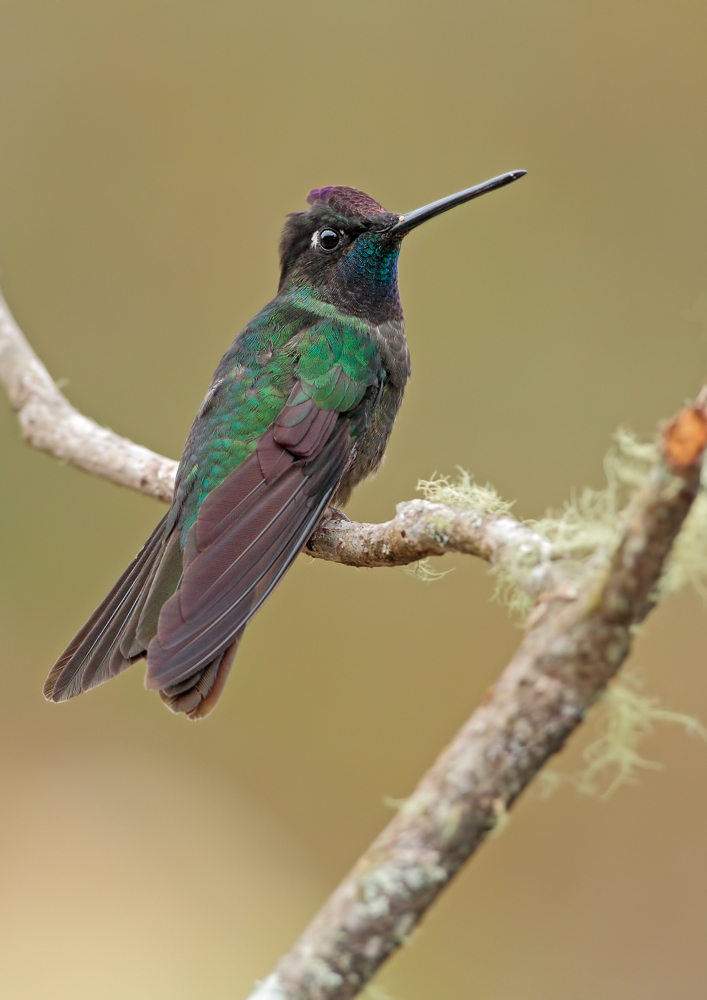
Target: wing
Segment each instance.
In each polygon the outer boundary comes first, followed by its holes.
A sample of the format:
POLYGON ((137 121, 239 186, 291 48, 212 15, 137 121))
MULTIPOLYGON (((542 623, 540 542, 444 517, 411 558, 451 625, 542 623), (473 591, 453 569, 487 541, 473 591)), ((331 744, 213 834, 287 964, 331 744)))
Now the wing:
POLYGON ((352 458, 358 421, 354 417, 367 396, 375 398, 383 369, 375 346, 367 335, 333 322, 308 331, 298 340, 297 381, 284 408, 260 439, 253 453, 204 499, 185 542, 183 578, 178 590, 162 608, 157 633, 148 647, 147 687, 164 689, 184 684, 232 644, 281 578, 311 534, 352 458))
POLYGON ((335 411, 320 409, 310 398, 293 406, 286 406, 250 456, 203 501, 195 524, 188 532, 184 555, 184 574, 179 589, 161 610, 157 634, 148 647, 147 687, 163 689, 183 683, 231 645, 283 575, 313 531, 349 461, 352 446, 347 418, 335 411))

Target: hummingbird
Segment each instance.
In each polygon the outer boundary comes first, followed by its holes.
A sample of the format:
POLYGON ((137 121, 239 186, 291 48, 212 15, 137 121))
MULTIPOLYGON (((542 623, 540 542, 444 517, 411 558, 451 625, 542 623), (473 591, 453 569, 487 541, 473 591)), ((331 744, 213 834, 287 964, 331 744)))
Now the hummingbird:
POLYGON ((169 709, 197 720, 211 712, 221 695, 245 627, 281 579, 329 509, 345 504, 355 486, 380 467, 411 369, 398 286, 398 259, 403 238, 425 221, 524 176, 525 170, 514 170, 400 216, 361 191, 344 185, 311 190, 307 210, 289 215, 280 238, 281 275, 277 294, 242 330, 221 359, 189 433, 178 469, 172 505, 133 561, 53 666, 43 690, 48 701, 63 702, 117 675, 140 658, 147 657, 146 688, 157 690, 169 709))

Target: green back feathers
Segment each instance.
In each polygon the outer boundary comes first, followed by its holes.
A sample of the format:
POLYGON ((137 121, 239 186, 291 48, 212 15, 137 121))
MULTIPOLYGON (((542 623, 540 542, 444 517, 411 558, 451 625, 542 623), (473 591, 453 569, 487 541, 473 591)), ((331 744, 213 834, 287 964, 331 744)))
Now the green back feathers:
POLYGON ((370 337, 359 330, 343 323, 332 322, 320 325, 306 332, 299 345, 299 359, 296 371, 304 393, 322 409, 347 412, 353 409, 362 399, 369 385, 374 384, 380 377, 382 365, 376 346, 370 337))
POLYGON ((296 382, 300 381, 303 398, 309 398, 322 409, 348 413, 357 407, 369 387, 379 381, 384 373, 380 356, 367 324, 317 300, 300 287, 294 294, 272 301, 242 332, 220 363, 210 389, 200 409, 187 441, 178 479, 183 496, 181 518, 184 539, 205 497, 253 452, 259 440, 284 407, 296 382))

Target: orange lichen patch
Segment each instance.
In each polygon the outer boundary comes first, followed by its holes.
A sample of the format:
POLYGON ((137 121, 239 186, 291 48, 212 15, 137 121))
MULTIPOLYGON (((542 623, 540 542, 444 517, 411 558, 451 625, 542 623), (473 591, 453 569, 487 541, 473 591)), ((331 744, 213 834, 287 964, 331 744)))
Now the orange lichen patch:
POLYGON ((485 705, 491 702, 495 692, 495 685, 488 688, 482 700, 482 704, 485 705))
POLYGON ((664 457, 672 471, 678 472, 686 470, 697 462, 707 444, 707 415, 703 409, 692 406, 685 406, 665 429, 663 436, 664 457))

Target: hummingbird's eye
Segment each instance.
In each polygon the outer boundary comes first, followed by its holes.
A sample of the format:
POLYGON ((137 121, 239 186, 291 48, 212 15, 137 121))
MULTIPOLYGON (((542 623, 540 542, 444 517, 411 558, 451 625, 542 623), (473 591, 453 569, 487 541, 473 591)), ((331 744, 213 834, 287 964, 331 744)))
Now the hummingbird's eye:
POLYGON ((329 228, 324 228, 319 234, 319 244, 324 250, 329 251, 334 250, 338 245, 340 241, 340 234, 336 231, 329 228))

